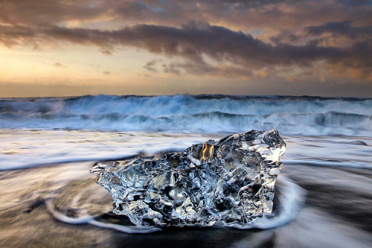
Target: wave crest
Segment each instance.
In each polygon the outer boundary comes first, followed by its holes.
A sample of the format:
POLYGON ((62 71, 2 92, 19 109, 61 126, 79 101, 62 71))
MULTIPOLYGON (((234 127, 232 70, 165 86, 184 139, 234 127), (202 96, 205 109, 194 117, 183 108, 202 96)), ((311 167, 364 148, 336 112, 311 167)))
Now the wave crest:
POLYGON ((297 97, 288 97, 270 96, 262 97, 211 95, 192 96, 188 95, 160 96, 149 97, 137 96, 116 96, 101 95, 66 98, 7 99, 0 100, 0 128, 77 129, 112 131, 166 131, 208 133, 223 132, 240 132, 253 129, 263 130, 276 129, 286 135, 369 135, 372 130, 372 99, 297 97))

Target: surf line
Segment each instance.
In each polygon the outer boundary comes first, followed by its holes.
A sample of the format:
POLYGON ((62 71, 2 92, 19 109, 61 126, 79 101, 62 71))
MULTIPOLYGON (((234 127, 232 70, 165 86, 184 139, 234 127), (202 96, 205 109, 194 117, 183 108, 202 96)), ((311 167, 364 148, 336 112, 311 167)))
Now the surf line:
MULTIPOLYGON (((94 216, 89 215, 85 213, 81 216, 75 218, 67 216, 58 212, 54 207, 53 198, 45 199, 45 204, 50 214, 56 219, 62 222, 70 224, 90 224, 98 227, 116 230, 121 232, 130 233, 151 233, 161 231, 163 229, 155 227, 133 226, 126 226, 108 223, 105 223, 97 221, 94 216)), ((83 192, 81 192, 77 195, 76 195, 72 202, 72 207, 76 207, 77 203, 79 200, 83 192)))

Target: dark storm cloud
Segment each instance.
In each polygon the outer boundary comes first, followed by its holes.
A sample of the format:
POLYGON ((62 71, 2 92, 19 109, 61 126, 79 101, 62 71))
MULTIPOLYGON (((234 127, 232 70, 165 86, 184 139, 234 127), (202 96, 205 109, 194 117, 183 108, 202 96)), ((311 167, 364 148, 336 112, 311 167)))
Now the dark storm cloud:
MULTIPOLYGON (((302 29, 300 31, 296 30, 292 31, 286 30, 283 31, 278 35, 271 37, 271 41, 275 44, 287 43, 293 44, 300 43, 317 44, 324 41, 329 40, 332 38, 347 38, 353 41, 343 40, 343 43, 347 43, 351 44, 355 43, 355 40, 359 40, 356 42, 366 42, 372 44, 372 25, 362 26, 356 26, 352 25, 352 21, 344 21, 342 22, 331 22, 316 26, 309 26, 302 29)), ((343 46, 340 42, 339 46, 343 46)))
POLYGON ((267 28, 303 26, 307 23, 311 23, 343 17, 347 17, 361 21, 366 20, 370 17, 370 1, 327 0, 321 1, 287 0, 206 0, 202 1, 194 0, 171 1, 153 0, 108 0, 104 1, 88 0, 77 1, 73 0, 0 0, 0 22, 18 25, 39 25, 45 23, 58 25, 76 21, 87 22, 101 20, 121 22, 125 21, 168 25, 172 24, 177 25, 192 20, 198 20, 212 23, 221 22, 242 28, 253 24, 257 27, 267 28))
MULTIPOLYGON (((44 43, 58 44, 67 42, 75 44, 99 46, 101 50, 111 50, 118 46, 129 46, 144 49, 150 52, 165 55, 171 57, 179 57, 189 62, 179 67, 183 67, 189 72, 197 72, 196 66, 200 67, 199 71, 210 72, 217 69, 205 63, 205 57, 219 63, 224 62, 232 64, 237 68, 248 67, 252 69, 258 69, 266 67, 298 65, 303 66, 308 66, 315 62, 322 60, 332 63, 342 63, 361 68, 371 67, 371 45, 367 42, 359 41, 348 47, 328 47, 318 46, 317 42, 312 42, 302 45, 292 45, 280 43, 273 45, 262 41, 242 32, 238 32, 219 26, 214 26, 204 22, 197 23, 191 22, 180 27, 174 27, 154 25, 137 25, 111 31, 77 28, 66 28, 55 26, 40 28, 29 28, 21 26, 0 26, 1 37, 0 41, 9 46, 17 44, 33 45, 37 47, 44 43)), ((166 69, 176 71, 175 66, 166 69)), ((149 63, 147 69, 152 68, 152 63, 149 63)))
POLYGON ((5 0, 0 0, 1 11, 0 20, 15 24, 20 24, 21 22, 42 23, 49 22, 52 20, 56 22, 61 21, 75 19, 84 20, 107 14, 115 15, 132 18, 134 17, 141 18, 148 16, 152 18, 158 17, 164 19, 179 17, 182 12, 197 11, 205 11, 206 6, 212 10, 229 11, 233 11, 237 10, 240 12, 246 9, 261 7, 266 5, 278 3, 299 2, 294 0, 290 1, 268 0, 258 1, 254 0, 210 0, 200 1, 192 0, 182 1, 126 0, 108 0, 104 1, 84 0, 80 1, 68 0, 34 0, 30 1, 26 0, 15 0, 11 1, 5 0), (221 6, 226 8, 221 10, 221 6))
POLYGON ((349 21, 337 22, 332 22, 328 23, 318 26, 311 26, 307 27, 307 30, 308 34, 315 35, 320 35, 326 33, 330 33, 335 35, 339 35, 346 36, 350 38, 354 39, 361 36, 365 36, 372 37, 372 26, 362 26, 360 27, 356 26, 352 26, 352 21, 348 20, 349 21))
POLYGON ((254 70, 268 70, 275 71, 277 67, 289 67, 293 66, 308 67, 320 61, 330 66, 330 71, 336 74, 349 73, 351 68, 356 78, 363 79, 371 77, 371 26, 369 21, 371 14, 371 1, 333 0, 318 1, 278 0, 207 0, 203 1, 189 0, 176 1, 152 0, 109 0, 105 1, 85 0, 80 1, 66 0, 16 0, 10 1, 0 0, 0 42, 9 47, 24 45, 39 49, 46 45, 58 46, 68 43, 97 47, 102 54, 112 55, 119 46, 140 48, 156 54, 165 55, 178 62, 158 64, 151 61, 143 67, 149 71, 161 71, 177 75, 189 74, 202 75, 250 76, 254 70), (327 34, 337 37, 345 37, 352 40, 343 43, 339 41, 331 45, 323 45, 324 41, 331 42, 327 34), (250 35, 248 31, 259 30, 258 35, 250 35), (189 20, 200 20, 200 22, 189 22, 189 20), (212 26, 208 23, 219 23, 212 26), (102 22, 100 28, 95 27, 102 22))

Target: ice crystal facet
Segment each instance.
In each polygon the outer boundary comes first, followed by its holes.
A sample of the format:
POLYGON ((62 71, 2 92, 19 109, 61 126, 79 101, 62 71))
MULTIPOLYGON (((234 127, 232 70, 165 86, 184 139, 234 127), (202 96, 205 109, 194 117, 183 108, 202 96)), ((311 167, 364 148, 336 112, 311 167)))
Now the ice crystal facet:
POLYGON ((210 140, 204 143, 193 145, 182 152, 172 152, 149 156, 138 155, 121 161, 112 161, 98 162, 93 165, 90 172, 98 174, 97 183, 109 191, 113 199, 114 213, 120 215, 127 215, 134 224, 142 226, 157 226, 161 227, 172 226, 208 226, 217 225, 246 227, 252 225, 256 218, 266 214, 271 214, 273 208, 274 186, 282 165, 279 160, 285 151, 285 143, 276 130, 264 132, 252 130, 248 132, 228 136, 218 141, 210 140))

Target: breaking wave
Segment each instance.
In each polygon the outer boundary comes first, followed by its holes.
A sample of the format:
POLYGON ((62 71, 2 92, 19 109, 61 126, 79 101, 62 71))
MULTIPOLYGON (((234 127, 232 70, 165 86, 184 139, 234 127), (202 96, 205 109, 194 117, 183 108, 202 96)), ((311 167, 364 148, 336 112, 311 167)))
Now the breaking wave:
POLYGON ((207 95, 192 96, 188 95, 158 96, 121 96, 99 95, 64 98, 27 98, 0 99, 0 128, 56 129, 116 131, 187 132, 205 133, 228 132, 239 132, 254 129, 262 130, 277 129, 281 134, 290 135, 369 135, 372 130, 372 99, 344 98, 301 97, 279 96, 241 96, 207 95))

